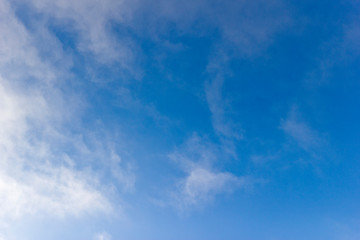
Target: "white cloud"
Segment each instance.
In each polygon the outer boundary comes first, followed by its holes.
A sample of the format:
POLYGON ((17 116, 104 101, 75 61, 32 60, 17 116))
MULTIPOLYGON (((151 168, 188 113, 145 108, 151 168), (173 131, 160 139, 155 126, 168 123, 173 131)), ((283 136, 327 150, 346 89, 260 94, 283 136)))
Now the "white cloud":
POLYGON ((216 133, 221 137, 238 140, 242 138, 242 129, 235 123, 233 121, 229 115, 229 111, 232 107, 228 104, 226 104, 226 100, 223 95, 222 90, 225 76, 230 74, 229 73, 227 65, 228 57, 225 53, 219 53, 211 61, 208 65, 207 70, 211 77, 210 81, 206 82, 205 87, 206 98, 208 105, 210 111, 212 115, 212 121, 213 127, 216 133))
POLYGON ((352 13, 343 26, 343 35, 342 44, 341 48, 346 51, 347 51, 348 54, 358 56, 360 53, 360 48, 358 43, 360 40, 360 28, 359 24, 360 20, 359 14, 360 12, 360 8, 358 4, 355 0, 352 4, 353 4, 353 8, 352 13))
POLYGON ((111 237, 108 233, 104 232, 102 233, 96 234, 96 237, 95 235, 94 240, 111 240, 111 237))
POLYGON ((224 148, 229 153, 236 157, 236 142, 243 138, 243 130, 240 123, 236 120, 236 112, 232 107, 230 97, 225 95, 223 89, 226 77, 232 76, 232 71, 230 66, 232 59, 250 58, 255 57, 271 44, 275 35, 286 27, 290 25, 291 20, 285 4, 281 1, 271 1, 271 2, 259 0, 260 1, 240 1, 232 3, 226 3, 219 5, 219 8, 210 10, 209 18, 217 16, 216 20, 210 19, 207 20, 216 25, 222 34, 220 39, 215 46, 209 59, 207 67, 208 79, 205 83, 205 91, 206 99, 211 115, 213 128, 220 138, 224 148))
POLYGON ((17 81, 25 81, 32 77, 39 79, 44 82, 54 80, 54 69, 47 63, 41 60, 36 49, 32 43, 33 40, 22 23, 16 17, 9 3, 4 0, 0 0, 0 69, 2 77, 6 76, 17 81))
POLYGON ((111 32, 109 21, 122 22, 126 16, 130 14, 130 6, 133 6, 127 1, 113 1, 109 0, 101 1, 92 0, 88 1, 80 0, 81 1, 61 0, 52 1, 34 0, 27 1, 41 14, 43 14, 50 20, 55 20, 64 27, 67 27, 69 31, 75 30, 76 32, 80 33, 80 38, 78 44, 79 49, 85 51, 90 51, 96 55, 100 61, 110 62, 113 61, 118 61, 123 64, 124 69, 125 68, 129 67, 129 61, 133 57, 130 43, 116 38, 111 32))
POLYGON ((240 187, 240 188, 244 186, 247 182, 245 178, 241 178, 237 177, 230 173, 226 172, 215 172, 201 167, 197 167, 189 171, 187 176, 184 180, 180 182, 180 204, 186 207, 193 205, 197 205, 201 203, 205 203, 212 200, 216 195, 224 193, 240 187))
POLYGON ((270 41, 273 33, 284 27, 289 25, 290 19, 286 4, 282 0, 267 1, 263 0, 249 1, 243 0, 237 1, 199 0, 188 2, 177 0, 160 0, 155 3, 146 0, 140 2, 145 8, 145 14, 148 25, 145 25, 148 31, 163 31, 167 29, 165 25, 169 23, 174 23, 181 34, 186 34, 201 35, 216 29, 220 34, 223 45, 231 45, 232 51, 237 51, 242 54, 252 54, 260 49, 270 41), (146 10, 157 13, 155 14, 146 14, 146 10))
MULTIPOLYGON (((26 215, 46 215, 62 217, 70 216, 79 216, 86 213, 107 212, 114 207, 107 197, 106 188, 100 180, 101 173, 94 173, 92 166, 94 159, 99 161, 98 166, 110 169, 113 177, 118 179, 119 184, 130 189, 133 185, 134 179, 131 169, 123 169, 123 163, 115 150, 108 146, 111 140, 100 139, 96 142, 91 136, 96 135, 93 130, 82 129, 76 125, 81 117, 81 100, 71 92, 65 92, 61 87, 65 83, 62 77, 68 74, 62 66, 58 67, 55 62, 41 55, 38 48, 39 43, 29 31, 15 15, 11 5, 6 1, 0 0, 0 175, 0 225, 14 221, 19 221, 26 215)), ((54 52, 61 56, 65 54, 60 48, 55 48, 54 52)))
POLYGON ((18 219, 26 215, 41 214, 52 215, 62 217, 69 215, 78 216, 81 214, 88 212, 100 211, 101 212, 110 210, 111 206, 107 199, 91 185, 88 176, 83 176, 75 171, 63 167, 59 168, 49 167, 45 173, 41 173, 33 171, 19 170, 18 176, 9 175, 1 170, 0 175, 0 189, 1 193, 0 198, 1 205, 0 210, 0 219, 18 219))
POLYGON ((229 172, 214 169, 214 165, 218 161, 219 155, 225 156, 225 154, 217 149, 215 145, 208 143, 203 139, 195 135, 189 139, 181 149, 176 151, 169 155, 170 159, 179 164, 186 176, 178 181, 176 191, 173 196, 173 204, 178 208, 184 210, 190 207, 197 207, 203 204, 210 202, 218 195, 229 192, 239 188, 245 188, 251 184, 249 177, 238 177, 229 172))
POLYGON ((329 38, 325 39, 321 46, 320 56, 318 57, 314 68, 309 71, 305 79, 305 86, 311 89, 317 88, 323 85, 327 85, 335 81, 335 76, 339 67, 347 72, 350 70, 345 68, 357 60, 360 55, 360 47, 358 43, 360 40, 360 8, 357 1, 349 1, 348 3, 351 7, 351 11, 349 11, 347 16, 339 20, 336 24, 341 25, 341 32, 334 34, 329 38))
POLYGON ((299 119, 299 114, 296 108, 294 106, 288 115, 287 119, 283 120, 280 127, 285 133, 295 140, 300 147, 307 151, 310 151, 320 146, 323 140, 319 137, 319 135, 315 130, 311 128, 304 122, 299 119))
POLYGON ((234 149, 235 141, 241 139, 243 134, 240 124, 233 119, 232 108, 228 98, 223 93, 224 78, 231 74, 229 65, 229 61, 234 58, 255 56, 265 48, 271 44, 274 35, 290 25, 291 21, 286 4, 282 0, 268 1, 261 0, 253 1, 219 1, 215 0, 207 1, 200 0, 188 2, 175 0, 165 1, 160 0, 155 5, 150 1, 144 1, 144 6, 152 11, 156 12, 156 14, 144 14, 146 20, 145 31, 151 31, 155 32, 155 39, 161 39, 163 35, 168 36, 162 32, 169 29, 164 25, 174 22, 180 35, 189 35, 196 36, 205 34, 214 30, 220 34, 219 39, 215 39, 206 70, 209 75, 209 80, 205 82, 205 91, 206 99, 211 115, 214 130, 219 136, 228 152, 232 152, 235 156, 234 149))
POLYGON ((63 136, 49 118, 52 114, 44 96, 20 93, 15 92, 4 79, 0 77, 0 122, 1 126, 0 133, 0 222, 20 218, 28 214, 37 214, 44 213, 59 216, 72 215, 76 216, 85 212, 102 211, 108 211, 111 207, 110 203, 96 187, 97 183, 84 173, 78 171, 61 163, 63 154, 58 156, 54 149, 58 148, 58 136, 63 136))

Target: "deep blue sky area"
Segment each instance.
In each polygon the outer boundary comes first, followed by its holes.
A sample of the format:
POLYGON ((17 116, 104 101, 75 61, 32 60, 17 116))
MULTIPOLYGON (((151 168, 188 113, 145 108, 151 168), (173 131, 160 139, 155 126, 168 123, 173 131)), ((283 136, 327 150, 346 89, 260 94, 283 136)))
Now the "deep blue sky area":
POLYGON ((79 239, 102 240, 265 240, 356 240, 360 239, 360 111, 360 2, 356 1, 214 0, 181 1, 177 0, 75 0, 0 0, 0 240, 79 239))

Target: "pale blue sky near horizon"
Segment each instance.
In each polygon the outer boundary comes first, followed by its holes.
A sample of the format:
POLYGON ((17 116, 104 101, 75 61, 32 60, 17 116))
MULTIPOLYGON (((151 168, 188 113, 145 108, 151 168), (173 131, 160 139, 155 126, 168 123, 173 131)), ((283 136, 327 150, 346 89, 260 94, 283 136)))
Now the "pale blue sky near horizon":
POLYGON ((234 0, 198 0, 190 1, 168 0, 74 0, 0 0, 0 240, 82 239, 99 240, 216 240, 220 239, 263 240, 315 239, 346 240, 360 240, 360 72, 360 1, 234 0))

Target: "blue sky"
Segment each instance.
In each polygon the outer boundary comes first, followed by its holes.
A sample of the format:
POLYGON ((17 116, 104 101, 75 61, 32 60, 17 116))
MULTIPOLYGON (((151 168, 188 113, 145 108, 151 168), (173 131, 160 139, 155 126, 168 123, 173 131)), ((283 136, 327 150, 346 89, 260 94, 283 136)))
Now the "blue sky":
POLYGON ((121 0, 53 0, 0 0, 0 240, 79 239, 102 240, 170 240, 193 239, 292 240, 309 239, 350 240, 360 239, 360 137, 360 80, 360 5, 358 1, 327 1, 239 0, 235 1, 121 0))

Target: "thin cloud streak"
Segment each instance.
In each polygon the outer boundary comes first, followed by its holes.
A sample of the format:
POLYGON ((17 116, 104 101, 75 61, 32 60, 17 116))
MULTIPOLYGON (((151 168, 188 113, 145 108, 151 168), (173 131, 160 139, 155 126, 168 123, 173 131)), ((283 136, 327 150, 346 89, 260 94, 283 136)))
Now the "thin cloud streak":
POLYGON ((283 120, 280 127, 285 133, 295 140, 298 145, 302 148, 307 151, 311 151, 321 146, 321 145, 323 141, 319 136, 319 135, 316 131, 312 129, 304 122, 300 120, 299 119, 299 114, 296 107, 293 107, 290 112, 288 116, 285 120, 283 120))

